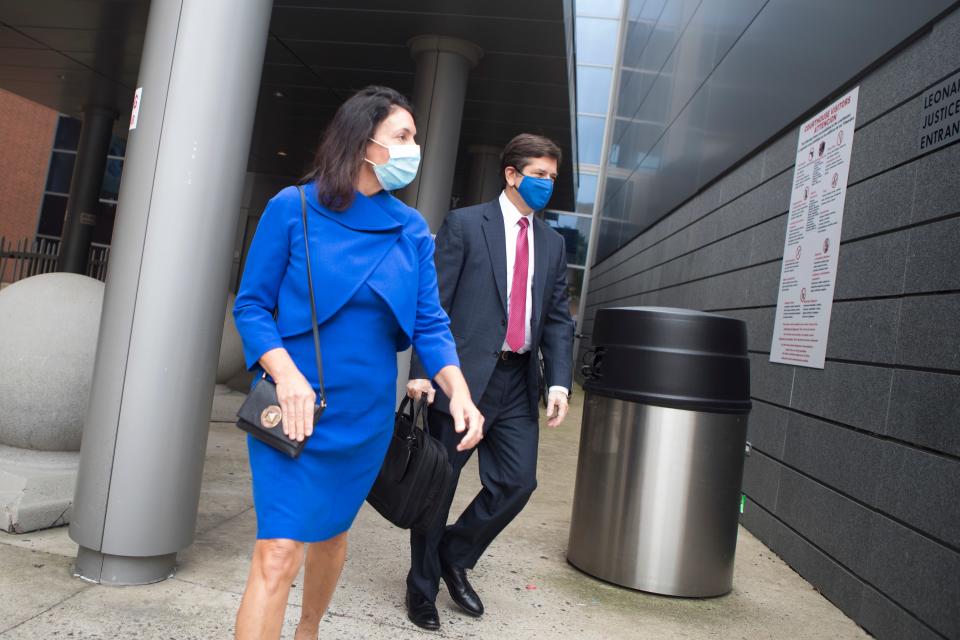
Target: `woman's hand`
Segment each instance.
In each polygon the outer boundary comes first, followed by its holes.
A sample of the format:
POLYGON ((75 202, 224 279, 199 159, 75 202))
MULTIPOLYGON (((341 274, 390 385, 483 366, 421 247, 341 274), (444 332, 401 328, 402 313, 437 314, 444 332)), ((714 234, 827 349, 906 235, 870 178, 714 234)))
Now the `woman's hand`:
POLYGON ((483 425, 484 419, 477 408, 473 403, 467 383, 459 367, 452 365, 447 365, 434 377, 438 384, 450 400, 449 409, 454 421, 456 433, 466 433, 457 447, 457 451, 464 451, 475 447, 483 437, 483 425))
POLYGON ((301 372, 297 371, 279 379, 275 379, 278 399, 282 412, 282 423, 284 432, 290 439, 299 442, 312 435, 313 427, 313 416, 315 407, 316 395, 312 387, 301 372))
POLYGON ((423 394, 426 394, 428 404, 432 404, 435 398, 436 390, 428 379, 413 379, 408 381, 406 388, 407 396, 415 401, 419 400, 423 394))
POLYGON ((288 352, 282 348, 275 348, 265 353, 260 359, 260 364, 275 382, 278 399, 282 413, 282 427, 285 435, 292 440, 301 442, 313 433, 313 417, 316 399, 316 394, 310 384, 296 366, 288 352))

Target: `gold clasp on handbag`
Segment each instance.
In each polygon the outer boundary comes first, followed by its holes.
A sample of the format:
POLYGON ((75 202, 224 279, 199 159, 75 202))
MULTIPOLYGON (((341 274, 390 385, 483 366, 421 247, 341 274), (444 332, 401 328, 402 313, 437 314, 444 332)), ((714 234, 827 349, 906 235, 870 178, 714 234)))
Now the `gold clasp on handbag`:
POLYGON ((280 407, 276 405, 268 405, 262 412, 260 417, 261 423, 265 428, 271 429, 280 424, 282 417, 282 411, 280 407))

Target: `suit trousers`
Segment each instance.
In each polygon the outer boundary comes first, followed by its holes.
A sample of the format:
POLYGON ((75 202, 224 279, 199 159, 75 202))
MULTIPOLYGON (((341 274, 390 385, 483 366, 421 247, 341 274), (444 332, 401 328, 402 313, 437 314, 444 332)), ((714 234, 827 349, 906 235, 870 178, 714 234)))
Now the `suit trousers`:
POLYGON ((408 590, 435 601, 439 587, 441 558, 450 565, 471 570, 491 542, 521 511, 536 487, 536 470, 539 430, 537 415, 532 416, 527 391, 528 359, 499 360, 485 391, 477 406, 484 417, 484 437, 476 448, 479 458, 479 472, 482 488, 453 525, 445 526, 461 471, 474 450, 459 452, 455 449, 463 435, 455 432, 452 418, 448 413, 431 409, 429 415, 430 432, 445 445, 453 468, 453 480, 438 518, 441 524, 427 534, 411 532, 411 567, 407 579, 408 590))

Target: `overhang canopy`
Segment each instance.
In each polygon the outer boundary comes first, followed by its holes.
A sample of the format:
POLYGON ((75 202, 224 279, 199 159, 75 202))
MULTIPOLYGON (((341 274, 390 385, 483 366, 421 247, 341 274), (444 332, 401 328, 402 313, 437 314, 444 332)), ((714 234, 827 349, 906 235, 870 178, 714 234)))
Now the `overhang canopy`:
MULTIPOLYGON (((415 66, 406 43, 416 35, 435 34, 466 39, 481 47, 485 53, 469 79, 460 140, 461 158, 457 171, 461 176, 470 169, 462 158, 468 145, 481 144, 501 147, 515 134, 526 131, 547 135, 559 142, 566 156, 552 206, 567 210, 573 207, 573 184, 569 77, 563 1, 526 3, 509 0, 410 0, 401 4, 385 0, 275 0, 249 164, 250 171, 292 176, 301 175, 321 132, 338 105, 355 90, 370 84, 386 84, 408 95, 412 94, 415 66)), ((32 0, 0 0, 0 87, 78 118, 85 104, 96 103, 119 111, 118 130, 125 128, 135 87, 149 10, 149 0, 32 0)))

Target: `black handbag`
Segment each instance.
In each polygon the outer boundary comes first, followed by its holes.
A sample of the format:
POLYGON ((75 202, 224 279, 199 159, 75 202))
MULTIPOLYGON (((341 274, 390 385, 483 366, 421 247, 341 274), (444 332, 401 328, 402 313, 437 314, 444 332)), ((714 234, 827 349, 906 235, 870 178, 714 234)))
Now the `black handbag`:
POLYGON ((384 462, 367 500, 381 515, 398 527, 425 533, 438 524, 440 509, 451 484, 453 473, 446 449, 442 443, 429 434, 427 420, 427 403, 425 398, 414 403, 406 396, 395 415, 394 432, 384 462))
MULTIPOLYGON (((237 413, 237 426, 257 439, 293 458, 298 458, 306 443, 306 437, 303 441, 291 440, 280 427, 282 415, 275 384, 264 372, 251 391, 237 413)), ((313 422, 315 427, 327 405, 324 384, 315 299, 310 259, 309 243, 307 229, 307 216, 305 196, 302 187, 297 187, 300 195, 304 237, 306 252, 306 265, 311 308, 312 328, 320 390, 320 403, 314 407, 313 422)))

